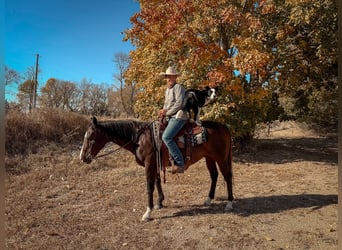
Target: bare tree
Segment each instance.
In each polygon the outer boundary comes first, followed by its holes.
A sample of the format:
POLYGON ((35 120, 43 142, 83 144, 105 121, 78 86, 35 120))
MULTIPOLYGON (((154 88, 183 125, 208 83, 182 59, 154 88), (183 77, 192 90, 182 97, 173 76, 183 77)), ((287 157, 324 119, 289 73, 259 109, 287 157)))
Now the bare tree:
POLYGON ((135 86, 133 85, 129 85, 125 84, 125 82, 124 75, 126 71, 130 64, 130 59, 128 55, 124 53, 116 53, 114 56, 113 62, 118 70, 118 74, 114 74, 113 76, 116 81, 119 82, 120 86, 120 97, 122 105, 122 106, 124 110, 128 116, 134 116, 134 108, 133 110, 134 100, 135 86))
POLYGON ((78 96, 78 91, 77 87, 75 83, 69 81, 59 80, 51 77, 41 89, 41 94, 40 101, 42 106, 53 108, 61 108, 67 110, 74 111, 75 107, 74 103, 76 94, 78 96))
POLYGON ((21 78, 20 74, 16 71, 6 66, 5 67, 5 86, 13 83, 19 84, 19 81, 20 83, 21 78))
MULTIPOLYGON (((8 87, 6 88, 5 89, 5 93, 11 96, 15 96, 15 92, 17 91, 12 91, 11 87, 12 88, 13 87, 17 88, 17 86, 20 82, 21 81, 21 77, 19 73, 15 70, 10 68, 5 65, 5 81, 4 85, 8 87), (13 85, 13 86, 10 85, 14 84, 13 85)), ((6 108, 9 108, 9 104, 6 98, 5 102, 6 104, 6 108)))
POLYGON ((90 93, 91 91, 91 87, 93 83, 91 81, 84 78, 81 81, 79 88, 80 93, 79 94, 80 101, 79 110, 82 114, 86 114, 87 115, 91 114, 91 104, 89 100, 90 93))
POLYGON ((88 115, 105 115, 109 113, 108 104, 108 95, 109 87, 104 84, 95 84, 90 81, 86 79, 82 79, 81 84, 79 88, 79 92, 77 94, 79 98, 79 102, 78 106, 81 113, 88 115))
POLYGON ((77 92, 77 87, 75 83, 70 81, 61 81, 60 86, 61 97, 62 103, 62 108, 71 111, 73 111, 73 108, 71 104, 71 101, 77 92))

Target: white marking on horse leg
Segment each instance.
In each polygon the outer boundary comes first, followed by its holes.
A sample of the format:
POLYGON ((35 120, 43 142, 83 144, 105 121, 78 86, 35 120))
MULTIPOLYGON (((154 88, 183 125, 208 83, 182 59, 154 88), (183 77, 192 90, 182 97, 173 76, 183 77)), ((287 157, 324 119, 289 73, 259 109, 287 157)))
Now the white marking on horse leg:
POLYGON ((225 211, 232 211, 233 209, 233 205, 232 201, 228 201, 228 202, 225 208, 225 211))
POLYGON ((79 157, 81 161, 82 161, 82 160, 84 156, 84 150, 83 152, 84 148, 84 144, 83 143, 82 149, 81 149, 79 157))
POLYGON ((148 206, 147 209, 145 213, 142 218, 143 221, 147 221, 151 219, 150 214, 151 216, 152 208, 151 210, 148 206))
POLYGON ((211 204, 212 199, 209 197, 205 200, 204 205, 206 206, 210 206, 211 204))

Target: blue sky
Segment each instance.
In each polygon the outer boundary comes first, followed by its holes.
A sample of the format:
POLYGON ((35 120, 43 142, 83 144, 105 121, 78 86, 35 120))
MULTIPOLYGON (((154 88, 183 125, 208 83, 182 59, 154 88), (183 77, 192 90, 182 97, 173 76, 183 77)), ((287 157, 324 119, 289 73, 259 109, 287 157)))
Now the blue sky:
POLYGON ((133 48, 129 41, 124 43, 121 32, 131 27, 130 18, 133 14, 139 11, 139 3, 134 0, 56 0, 6 0, 5 5, 5 65, 24 75, 28 67, 35 66, 36 54, 39 54, 39 67, 42 72, 38 76, 39 87, 44 86, 47 80, 52 77, 64 80, 79 82, 84 78, 95 83, 101 83, 114 84, 113 75, 117 72, 113 62, 114 54, 123 52, 128 54, 133 48))

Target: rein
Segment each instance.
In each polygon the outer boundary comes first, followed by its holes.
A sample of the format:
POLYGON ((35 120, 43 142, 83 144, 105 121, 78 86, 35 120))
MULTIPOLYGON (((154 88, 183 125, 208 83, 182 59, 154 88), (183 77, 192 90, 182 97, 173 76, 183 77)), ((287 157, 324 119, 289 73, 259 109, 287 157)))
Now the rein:
POLYGON ((93 158, 95 159, 103 157, 116 152, 120 150, 120 149, 125 147, 126 146, 130 143, 132 142, 127 142, 129 143, 124 144, 126 145, 120 146, 114 150, 112 150, 106 153, 99 155, 93 158))
MULTIPOLYGON (((129 143, 133 143, 130 141, 128 142, 122 146, 120 146, 114 150, 112 150, 108 152, 94 157, 93 159, 95 159, 103 157, 116 152, 120 150, 120 149, 126 147, 129 143)), ((146 126, 138 130, 140 131, 137 132, 137 133, 139 137, 143 130, 149 127, 150 126, 151 126, 154 121, 153 121, 146 126)))

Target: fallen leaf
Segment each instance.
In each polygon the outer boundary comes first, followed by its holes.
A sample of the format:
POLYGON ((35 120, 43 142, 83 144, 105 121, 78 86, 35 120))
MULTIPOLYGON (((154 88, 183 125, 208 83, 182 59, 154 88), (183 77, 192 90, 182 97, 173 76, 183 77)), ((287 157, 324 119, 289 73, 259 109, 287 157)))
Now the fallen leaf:
POLYGON ((274 239, 268 236, 265 236, 265 239, 268 241, 274 241, 274 239))

